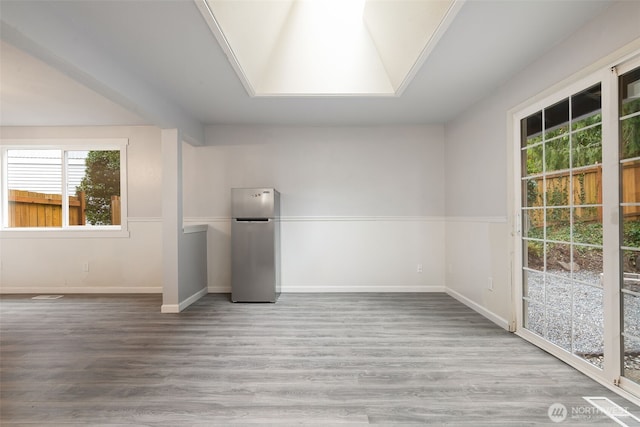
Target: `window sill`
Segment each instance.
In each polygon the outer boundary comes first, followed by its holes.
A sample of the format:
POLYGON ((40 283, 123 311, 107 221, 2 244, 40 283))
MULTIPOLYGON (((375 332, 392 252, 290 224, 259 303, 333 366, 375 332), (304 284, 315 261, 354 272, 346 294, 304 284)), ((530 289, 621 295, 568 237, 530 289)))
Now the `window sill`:
POLYGON ((0 230, 0 239, 40 239, 77 238, 127 238, 131 235, 128 230, 117 228, 100 228, 84 229, 41 229, 35 228, 9 229, 7 228, 0 230))

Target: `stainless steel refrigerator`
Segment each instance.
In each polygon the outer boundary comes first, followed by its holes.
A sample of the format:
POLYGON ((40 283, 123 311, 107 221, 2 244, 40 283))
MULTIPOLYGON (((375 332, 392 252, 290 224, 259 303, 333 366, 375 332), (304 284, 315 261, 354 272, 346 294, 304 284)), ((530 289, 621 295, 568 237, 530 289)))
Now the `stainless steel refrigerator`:
POLYGON ((231 189, 232 226, 231 230, 232 252, 232 302, 276 302, 280 292, 280 193, 272 188, 231 189))

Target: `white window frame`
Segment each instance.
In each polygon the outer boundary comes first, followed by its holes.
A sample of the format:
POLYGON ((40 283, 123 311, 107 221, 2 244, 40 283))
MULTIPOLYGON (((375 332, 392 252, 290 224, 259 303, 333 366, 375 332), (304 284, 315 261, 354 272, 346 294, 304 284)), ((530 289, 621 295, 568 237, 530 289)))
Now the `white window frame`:
MULTIPOLYGON (((539 111, 591 87, 596 84, 600 83, 603 89, 602 110, 602 137, 604 142, 605 134, 609 129, 610 119, 610 113, 607 109, 606 100, 604 95, 606 82, 606 72, 598 71, 586 77, 582 78, 519 110, 512 117, 513 135, 510 142, 514 144, 513 153, 514 177, 517 181, 514 186, 514 211, 517 218, 517 228, 515 234, 516 240, 514 244, 515 262, 514 275, 514 287, 516 315, 516 334, 542 348, 562 360, 593 377, 603 378, 602 372, 588 362, 580 359, 548 342, 530 331, 524 328, 523 321, 522 262, 523 250, 521 245, 523 224, 520 211, 522 198, 521 165, 521 135, 520 124, 523 119, 539 111)), ((608 154, 605 154, 606 148, 603 141, 602 151, 603 165, 608 154)), ((605 204, 603 199, 603 218, 607 217, 605 204)), ((603 221, 603 234, 609 235, 604 229, 607 221, 603 221)))
MULTIPOLYGON (((639 67, 640 65, 640 51, 634 57, 621 61, 612 68, 610 72, 612 89, 616 94, 615 99, 611 99, 611 104, 618 105, 619 83, 619 76, 639 67)), ((624 389, 630 391, 637 397, 636 403, 640 405, 640 383, 634 382, 621 375, 619 386, 624 389)), ((617 293, 611 296, 612 300, 608 303, 618 311, 618 316, 621 316, 620 310, 622 309, 623 305, 621 301, 622 295, 622 290, 618 289, 617 293)), ((618 322, 616 334, 613 338, 611 345, 621 349, 621 351, 624 355, 624 348, 621 346, 622 342, 622 325, 618 322)), ((619 142, 619 128, 620 119, 619 115, 613 118, 617 125, 612 130, 611 137, 619 142)), ((616 157, 611 159, 611 162, 615 161, 619 169, 624 162, 616 153, 616 157)), ((612 243, 617 245, 618 250, 623 250, 618 235, 612 243)), ((616 210, 616 214, 621 218, 619 210, 622 205, 621 200, 616 199, 619 203, 616 210)), ((621 258, 615 258, 614 265, 620 270, 619 262, 621 258)), ((617 173, 616 176, 611 178, 616 180, 619 189, 620 184, 618 180, 619 175, 617 173)), ((620 220, 620 228, 623 228, 622 221, 620 220)))
MULTIPOLYGON (((512 296, 514 329, 517 335, 534 344, 633 402, 640 402, 640 386, 621 376, 621 360, 606 359, 604 369, 600 370, 586 361, 580 359, 529 331, 523 327, 522 235, 521 202, 522 195, 521 176, 521 120, 568 97, 599 83, 602 85, 602 141, 603 187, 610 188, 619 187, 618 128, 617 106, 618 98, 618 76, 633 68, 633 64, 640 56, 640 41, 633 43, 563 82, 557 84, 528 101, 512 109, 507 113, 508 127, 508 158, 510 162, 509 169, 512 175, 510 193, 512 197, 509 202, 513 209, 513 223, 512 296), (614 141, 605 146, 605 140, 614 141)), ((620 291, 604 293, 605 333, 604 352, 611 355, 620 350, 620 291)), ((618 196, 608 191, 603 197, 603 245, 604 249, 619 249, 618 225, 613 225, 609 219, 618 217, 618 196)), ((603 274, 606 281, 616 280, 619 269, 619 260, 617 256, 605 256, 603 262, 603 274)))
MULTIPOLYGON (((74 138, 72 139, 0 139, 0 175, 1 179, 0 198, 0 238, 64 238, 129 237, 127 213, 127 156, 128 138, 74 138), (16 149, 26 150, 33 149, 55 149, 63 152, 70 151, 97 150, 118 150, 120 154, 120 175, 121 225, 100 225, 70 226, 64 223, 61 227, 8 227, 8 160, 7 151, 16 149)), ((66 178, 63 171, 63 179, 62 192, 63 200, 68 197, 66 178)), ((68 217, 68 207, 63 215, 68 217)))

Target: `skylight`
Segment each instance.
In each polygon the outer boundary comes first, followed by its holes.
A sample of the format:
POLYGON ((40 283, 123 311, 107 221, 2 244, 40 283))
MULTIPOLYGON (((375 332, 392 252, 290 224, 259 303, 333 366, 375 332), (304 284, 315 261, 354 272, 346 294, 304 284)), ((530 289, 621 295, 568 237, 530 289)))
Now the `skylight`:
POLYGON ((250 96, 390 96, 400 94, 457 12, 456 0, 195 0, 206 21, 230 60, 250 96))

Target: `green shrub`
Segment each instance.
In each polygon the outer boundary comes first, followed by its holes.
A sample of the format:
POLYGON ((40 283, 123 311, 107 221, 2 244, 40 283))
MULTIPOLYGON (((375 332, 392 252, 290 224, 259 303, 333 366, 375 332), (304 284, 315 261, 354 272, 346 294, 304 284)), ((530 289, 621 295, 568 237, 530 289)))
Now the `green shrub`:
POLYGON ((623 240, 623 246, 638 248, 640 248, 640 221, 636 220, 636 221, 624 221, 623 240))

